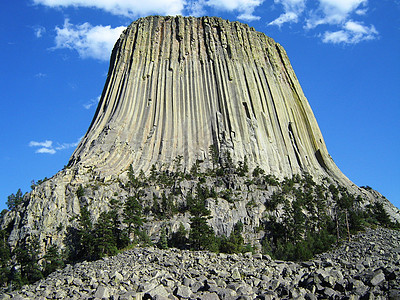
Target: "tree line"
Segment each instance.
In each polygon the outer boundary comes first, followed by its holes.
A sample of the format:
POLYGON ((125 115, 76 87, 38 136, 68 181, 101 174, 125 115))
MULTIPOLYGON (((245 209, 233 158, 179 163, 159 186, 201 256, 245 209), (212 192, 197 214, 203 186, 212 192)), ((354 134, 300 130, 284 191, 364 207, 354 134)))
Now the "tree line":
MULTIPOLYGON (((313 255, 326 251, 342 239, 349 239, 351 234, 368 226, 383 226, 398 229, 398 224, 391 221, 380 201, 363 208, 361 196, 355 197, 344 188, 326 179, 320 184, 316 184, 309 174, 296 175, 281 181, 256 166, 250 173, 247 158, 235 164, 228 151, 221 153, 213 144, 209 148, 210 164, 208 168, 202 168, 203 161, 197 160, 187 173, 182 170, 182 155, 173 160, 173 170, 153 165, 148 176, 141 172, 136 176, 131 165, 128 171, 128 181, 125 188, 129 191, 129 196, 124 199, 110 199, 108 210, 101 213, 95 223, 88 204, 83 200, 88 187, 77 186, 76 195, 81 201, 80 215, 74 218, 76 226, 67 228, 66 248, 61 251, 56 245, 51 245, 44 255, 40 256, 38 239, 33 236, 22 242, 12 252, 7 241, 10 233, 9 227, 0 231, 0 285, 17 288, 24 284, 34 282, 68 263, 86 260, 93 260, 112 255, 135 246, 156 246, 162 249, 173 247, 182 249, 203 250, 230 253, 236 253, 253 251, 253 245, 245 243, 243 236, 243 222, 237 222, 229 236, 217 236, 208 221, 212 216, 206 205, 208 198, 222 198, 230 202, 236 202, 235 193, 238 187, 234 181, 241 177, 247 187, 254 186, 258 189, 268 189, 273 187, 273 195, 263 203, 267 211, 258 230, 263 231, 262 252, 278 259, 291 260, 309 260, 313 255), (181 223, 176 233, 169 228, 162 228, 158 241, 153 241, 147 236, 144 226, 149 216, 161 221, 168 219, 176 214, 190 212, 189 229, 181 223), (156 184, 163 188, 159 196, 153 195, 152 202, 145 201, 145 188, 156 184), (191 180, 196 183, 193 191, 183 195, 180 184, 185 180, 191 180), (214 188, 226 186, 218 191, 214 188), (214 184, 207 184, 210 178, 214 184)), ((8 208, 13 211, 26 200, 19 189, 16 194, 9 195, 7 203, 8 208)))

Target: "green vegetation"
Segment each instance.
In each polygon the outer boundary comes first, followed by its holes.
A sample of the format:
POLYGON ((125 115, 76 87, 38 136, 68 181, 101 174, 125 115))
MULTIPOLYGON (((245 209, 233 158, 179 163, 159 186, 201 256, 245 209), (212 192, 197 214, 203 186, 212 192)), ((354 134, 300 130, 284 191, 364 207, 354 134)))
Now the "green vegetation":
MULTIPOLYGON (((399 229, 399 224, 391 221, 382 203, 378 202, 364 206, 361 196, 356 197, 342 187, 331 182, 327 179, 318 185, 308 173, 281 180, 269 174, 259 167, 249 170, 248 160, 246 156, 235 165, 228 151, 224 153, 213 144, 209 148, 210 161, 207 167, 203 167, 203 161, 196 160, 187 174, 182 169, 182 156, 178 156, 172 163, 172 170, 162 165, 153 165, 148 177, 141 170, 137 177, 131 165, 128 169, 128 182, 119 182, 126 196, 121 197, 115 192, 103 212, 90 210, 91 186, 78 186, 75 193, 81 203, 80 214, 73 218, 74 227, 67 227, 66 248, 62 253, 56 245, 50 245, 40 258, 38 240, 32 237, 22 242, 12 252, 7 242, 11 230, 5 229, 0 231, 0 286, 19 287, 24 284, 33 282, 70 263, 85 260, 93 260, 112 255, 135 246, 155 245, 163 250, 172 247, 183 249, 202 250, 229 253, 241 253, 253 251, 252 245, 245 243, 243 222, 237 222, 229 236, 216 235, 211 225, 211 213, 207 204, 225 200, 233 208, 239 200, 243 201, 243 194, 247 197, 246 209, 251 210, 260 205, 265 205, 265 213, 257 232, 263 232, 262 251, 277 259, 290 260, 308 260, 316 254, 328 250, 342 239, 350 239, 352 234, 369 226, 381 226, 399 229), (156 221, 164 224, 176 214, 189 214, 189 224, 180 224, 178 230, 174 232, 169 228, 161 227, 158 240, 152 242, 144 229, 148 220, 156 221), (265 204, 260 203, 259 194, 265 195, 265 204)), ((7 205, 10 210, 15 210, 25 201, 20 189, 16 194, 9 195, 7 205)), ((62 232, 65 228, 60 224, 56 231, 62 232)))
POLYGON ((286 178, 280 183, 279 188, 265 204, 266 208, 271 212, 265 221, 262 228, 266 233, 262 242, 263 251, 278 259, 289 260, 304 260, 311 259, 314 255, 328 250, 336 243, 345 238, 350 239, 351 235, 364 228, 377 225, 394 229, 399 228, 399 224, 391 222, 389 217, 380 202, 367 206, 367 210, 361 209, 362 200, 360 196, 355 197, 348 192, 346 188, 332 184, 327 188, 323 185, 317 185, 309 174, 304 174, 303 177, 295 176, 291 179, 286 178), (279 205, 282 209, 282 215, 279 220, 273 214, 279 205), (334 209, 331 215, 329 208, 334 209))
POLYGON ((43 265, 43 275, 46 276, 55 271, 59 269, 64 267, 64 261, 59 249, 56 245, 51 245, 44 256, 43 257, 44 260, 43 265))
POLYGON ((8 197, 6 204, 9 210, 13 210, 18 206, 24 201, 23 196, 21 189, 18 189, 17 193, 16 194, 12 194, 9 196, 8 197))
POLYGON ((82 185, 79 185, 77 190, 76 193, 77 197, 79 198, 84 196, 85 195, 85 191, 82 185))
POLYGON ((11 250, 9 245, 7 241, 8 237, 8 233, 4 230, 0 230, 0 286, 3 286, 9 282, 11 278, 11 268, 9 262, 11 258, 11 250))
POLYGON ((33 237, 24 241, 16 250, 16 259, 19 264, 20 268, 18 270, 16 269, 13 270, 14 274, 12 274, 14 284, 18 285, 22 284, 22 285, 34 282, 44 277, 43 276, 41 269, 38 263, 39 259, 39 242, 37 238, 33 237))

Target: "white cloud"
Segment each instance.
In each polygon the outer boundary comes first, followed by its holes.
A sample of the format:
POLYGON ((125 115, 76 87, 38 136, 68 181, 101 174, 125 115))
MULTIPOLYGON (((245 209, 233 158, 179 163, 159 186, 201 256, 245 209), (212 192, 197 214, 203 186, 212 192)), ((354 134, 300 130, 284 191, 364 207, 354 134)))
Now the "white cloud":
POLYGON ((79 143, 82 138, 83 137, 80 137, 77 142, 71 143, 63 143, 61 144, 57 143, 57 146, 53 146, 53 141, 49 140, 42 142, 33 141, 29 142, 29 147, 39 147, 35 152, 35 153, 54 154, 58 151, 76 147, 79 143))
POLYGON ((34 29, 35 36, 38 38, 41 38, 46 31, 46 28, 42 26, 36 26, 32 29, 34 29))
POLYGON ((264 0, 209 0, 205 2, 198 2, 203 3, 207 6, 213 7, 219 10, 234 11, 238 11, 240 14, 237 16, 239 20, 250 21, 261 19, 259 16, 254 15, 254 10, 264 2, 264 0))
POLYGON ((68 19, 66 19, 62 28, 56 27, 57 35, 55 39, 56 44, 53 49, 60 49, 64 48, 76 50, 82 58, 93 58, 108 61, 110 57, 111 51, 117 39, 125 28, 124 26, 113 28, 106 26, 93 26, 89 23, 85 23, 81 25, 74 25, 70 23, 68 19))
POLYGON ((368 12, 367 3, 368 0, 318 0, 318 7, 314 11, 310 7, 311 1, 303 0, 274 0, 275 4, 282 4, 284 12, 278 17, 267 25, 276 25, 280 27, 285 23, 291 22, 296 23, 301 21, 305 21, 305 28, 309 30, 314 29, 320 25, 324 24, 332 27, 336 30, 327 31, 323 34, 317 36, 321 36, 324 43, 332 43, 355 44, 363 41, 377 38, 378 33, 374 26, 367 26, 360 22, 350 20, 351 15, 363 16, 368 12), (302 15, 306 15, 303 20, 299 20, 302 15))
POLYGON ((326 24, 340 24, 346 21, 351 14, 365 10, 368 0, 319 0, 319 6, 317 10, 310 12, 310 16, 307 21, 306 28, 314 28, 319 25, 326 24))
POLYGON ((44 147, 48 148, 52 147, 52 143, 54 143, 50 140, 45 140, 47 141, 41 142, 31 141, 29 144, 30 147, 44 147))
POLYGON ((362 16, 367 15, 365 14, 369 11, 368 10, 367 8, 362 8, 364 9, 357 9, 355 12, 356 14, 362 16))
MULTIPOLYGON (((274 9, 281 9, 280 15, 275 19, 269 22, 268 25, 282 26, 287 23, 301 23, 306 30, 315 30, 321 25, 325 25, 325 33, 316 33, 315 36, 321 37, 324 43, 355 43, 378 38, 378 33, 373 25, 365 25, 361 22, 351 20, 364 17, 368 12, 368 0, 274 0, 274 9)), ((130 18, 153 14, 167 15, 186 14, 197 16, 206 15, 210 8, 237 13, 237 18, 244 21, 252 21, 261 19, 257 14, 257 10, 266 0, 150 0, 146 1, 132 0, 33 0, 35 4, 54 8, 73 7, 83 7, 103 10, 111 14, 126 16, 130 18)), ((111 28, 110 26, 94 26, 89 23, 78 25, 71 24, 67 18, 62 27, 56 27, 55 49, 61 49, 65 48, 77 51, 81 58, 93 58, 108 61, 113 46, 124 27, 111 28)), ((90 102, 83 106, 88 109, 94 104, 90 102)), ((44 31, 37 30, 37 36, 41 36, 44 31)))
POLYGON ((56 152, 57 151, 51 148, 39 148, 39 149, 34 152, 37 153, 42 153, 51 154, 55 154, 56 152))
POLYGON ((131 18, 153 14, 174 15, 182 14, 185 2, 184 0, 148 0, 144 1, 140 0, 67 0, 34 0, 34 3, 44 5, 50 7, 86 7, 100 9, 112 14, 124 16, 131 18))
POLYGON ((38 79, 46 77, 47 75, 44 73, 38 72, 40 73, 35 74, 34 77, 36 78, 40 78, 38 79))
POLYGON ((89 109, 93 106, 98 104, 99 101, 101 96, 97 96, 99 97, 92 99, 88 102, 83 105, 85 109, 89 109))
POLYGON ((186 8, 189 12, 189 15, 198 17, 204 15, 206 15, 206 9, 205 11, 206 1, 204 0, 200 0, 196 1, 191 1, 188 3, 187 4, 186 8))
POLYGON ((55 150, 60 151, 58 150, 63 150, 71 148, 75 148, 79 143, 82 138, 83 137, 79 138, 77 142, 73 143, 65 143, 61 144, 56 147, 55 146, 55 150))
POLYGON ((347 21, 344 25, 342 30, 334 32, 325 32, 323 36, 323 42, 328 43, 332 43, 336 44, 340 43, 349 44, 355 44, 367 40, 371 40, 377 38, 378 33, 374 26, 372 25, 369 27, 359 22, 347 21))
POLYGON ((226 11, 236 11, 239 13, 238 18, 242 20, 251 21, 261 18, 254 15, 254 9, 265 1, 263 0, 197 0, 193 1, 177 0, 148 0, 146 1, 136 0, 56 0, 33 0, 36 5, 43 5, 54 8, 59 7, 86 7, 100 9, 112 14, 125 16, 131 18, 153 14, 168 15, 183 15, 186 10, 192 15, 198 16, 204 14, 204 8, 207 6, 226 11))
POLYGON ((275 25, 279 26, 279 27, 285 23, 292 22, 297 23, 299 19, 299 17, 303 12, 305 8, 306 0, 275 0, 273 1, 277 4, 281 4, 282 5, 284 9, 284 13, 279 16, 279 17, 268 24, 269 25, 275 25))
POLYGON ((38 147, 40 148, 36 150, 35 153, 40 153, 55 154, 56 152, 53 148, 53 141, 49 140, 47 140, 43 142, 32 141, 29 143, 29 147, 38 147))

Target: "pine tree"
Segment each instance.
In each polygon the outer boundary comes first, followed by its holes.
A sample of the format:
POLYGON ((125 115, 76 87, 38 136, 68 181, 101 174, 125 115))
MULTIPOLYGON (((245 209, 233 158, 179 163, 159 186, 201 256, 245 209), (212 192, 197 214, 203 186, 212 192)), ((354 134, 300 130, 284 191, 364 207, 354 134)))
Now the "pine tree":
POLYGON ((239 220, 235 225, 229 237, 230 238, 221 238, 221 240, 220 251, 226 253, 239 253, 244 251, 244 240, 242 236, 243 227, 243 223, 239 220))
POLYGON ((23 195, 21 189, 18 189, 17 193, 15 195, 13 194, 9 195, 6 203, 9 210, 12 210, 16 208, 16 206, 17 206, 23 202, 23 195))
POLYGON ((212 167, 212 171, 215 172, 216 167, 218 166, 219 160, 219 152, 217 146, 214 144, 213 144, 209 146, 209 154, 211 158, 212 167))
POLYGON ((244 156, 244 161, 239 161, 238 163, 238 167, 236 169, 236 173, 240 176, 245 177, 249 170, 248 165, 248 161, 247 156, 244 156))
POLYGON ((86 204, 81 206, 80 216, 78 219, 79 226, 77 234, 79 242, 78 251, 77 257, 81 259, 90 259, 94 254, 94 241, 92 233, 93 225, 91 220, 89 211, 86 204))
POLYGON ((178 230, 172 234, 170 241, 170 245, 173 247, 175 247, 181 249, 185 249, 187 245, 188 241, 187 237, 188 231, 187 231, 182 223, 180 223, 178 230))
POLYGON ((32 283, 38 280, 43 278, 43 275, 41 271, 38 263, 39 259, 39 240, 35 237, 33 237, 28 240, 25 240, 16 250, 16 259, 20 266, 20 270, 21 280, 23 284, 32 283))
POLYGON ((0 230, 0 286, 2 286, 6 285, 9 281, 11 273, 10 265, 11 251, 10 247, 7 240, 8 240, 8 235, 6 231, 4 230, 0 230))
POLYGON ((136 234, 139 228, 143 223, 144 219, 142 217, 142 207, 136 197, 128 197, 124 205, 123 216, 123 222, 127 224, 127 234, 129 238, 132 232, 132 231, 136 231, 136 234))
POLYGON ((163 249, 168 249, 168 240, 167 236, 166 229, 164 226, 161 230, 160 238, 158 244, 157 243, 158 248, 163 249))
POLYGON ((108 212, 102 212, 100 215, 98 220, 94 227, 93 233, 94 237, 94 252, 92 256, 96 259, 106 256, 116 255, 117 251, 117 243, 116 238, 113 233, 113 226, 111 217, 108 212))
POLYGON ((46 253, 43 258, 44 258, 43 274, 46 276, 55 271, 61 268, 65 265, 64 264, 62 257, 57 246, 58 245, 51 245, 46 252, 46 253))
POLYGON ((76 192, 77 197, 80 198, 84 196, 85 195, 85 191, 82 185, 79 185, 79 186, 76 192))
POLYGON ((208 225, 206 216, 194 216, 190 218, 191 227, 189 234, 189 242, 191 249, 196 250, 212 250, 213 245, 215 242, 215 235, 213 229, 208 225))
POLYGON ((110 202, 110 210, 108 213, 111 221, 112 227, 113 236, 115 237, 116 245, 118 249, 121 249, 125 247, 129 244, 129 239, 127 235, 121 228, 121 223, 119 211, 121 204, 119 200, 115 199, 111 199, 110 202))

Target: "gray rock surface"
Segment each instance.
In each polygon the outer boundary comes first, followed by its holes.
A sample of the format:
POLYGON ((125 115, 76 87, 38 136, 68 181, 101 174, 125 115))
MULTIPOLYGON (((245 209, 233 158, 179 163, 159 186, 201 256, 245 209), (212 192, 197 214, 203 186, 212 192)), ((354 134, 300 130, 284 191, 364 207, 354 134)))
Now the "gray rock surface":
POLYGON ((134 21, 124 32, 114 47, 107 79, 96 114, 88 131, 71 157, 70 166, 92 167, 104 177, 116 175, 133 165, 134 171, 148 173, 153 164, 172 166, 173 159, 181 155, 183 168, 188 170, 197 159, 209 161, 208 149, 213 143, 219 150, 229 151, 234 162, 241 161, 246 156, 251 167, 259 166, 267 172, 281 178, 306 171, 316 177, 329 176, 347 185, 352 185, 336 166, 329 155, 321 133, 315 118, 282 46, 263 34, 244 24, 213 17, 171 17, 151 16, 134 21))
POLYGON ((193 252, 174 249, 164 250, 153 248, 136 248, 112 257, 93 262, 83 262, 52 273, 47 278, 29 286, 24 286, 21 290, 0 296, 0 299, 172 299, 346 299, 399 299, 400 289, 400 262, 399 258, 400 232, 379 228, 375 230, 370 229, 353 237, 353 241, 344 243, 333 251, 320 255, 312 261, 304 262, 291 262, 275 261, 266 256, 234 254, 230 255, 205 252, 193 252), (366 265, 361 271, 356 267, 360 264, 366 265))

